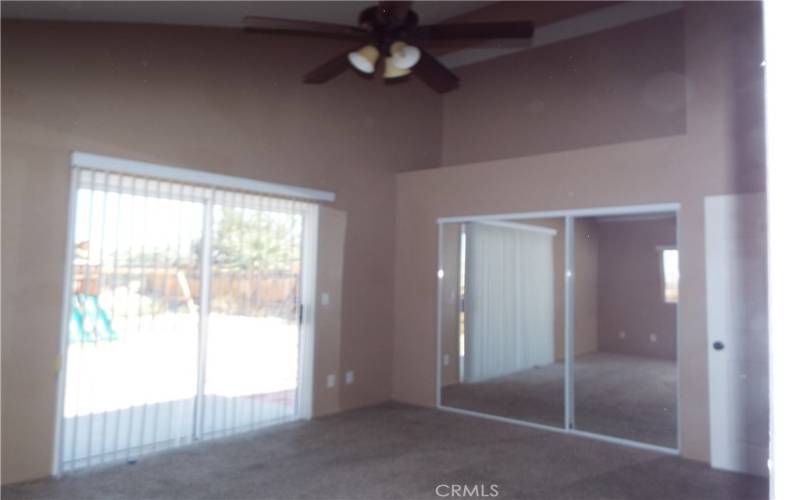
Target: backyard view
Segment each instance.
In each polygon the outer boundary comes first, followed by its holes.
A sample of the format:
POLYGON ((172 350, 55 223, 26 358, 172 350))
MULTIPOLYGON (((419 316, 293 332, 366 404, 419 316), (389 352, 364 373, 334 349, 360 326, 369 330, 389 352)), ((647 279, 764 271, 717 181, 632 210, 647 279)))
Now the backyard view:
POLYGON ((130 458, 144 451, 172 445, 182 441, 294 416, 295 412, 299 352, 298 305, 302 216, 244 193, 216 193, 197 187, 92 173, 94 189, 79 189, 76 212, 72 310, 69 325, 62 453, 64 461, 79 466, 115 458, 130 458), (204 227, 211 229, 207 314, 203 314, 204 227), (205 346, 201 341, 205 316, 207 333, 205 346), (212 205, 203 200, 213 195, 212 205))

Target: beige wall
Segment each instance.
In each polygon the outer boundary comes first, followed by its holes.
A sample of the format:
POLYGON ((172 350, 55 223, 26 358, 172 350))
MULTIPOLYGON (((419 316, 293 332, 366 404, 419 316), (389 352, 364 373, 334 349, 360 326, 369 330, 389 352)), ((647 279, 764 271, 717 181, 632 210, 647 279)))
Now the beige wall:
POLYGON ((50 473, 56 393, 56 360, 58 352, 70 150, 78 150, 336 191, 336 208, 347 213, 346 246, 344 255, 340 356, 331 366, 356 372, 355 383, 340 388, 341 409, 383 401, 390 396, 391 371, 395 172, 434 165, 438 162, 440 138, 440 97, 415 81, 398 87, 362 79, 350 72, 323 86, 299 85, 303 73, 348 47, 337 42, 245 34, 238 30, 188 27, 16 22, 2 22, 2 432, 2 477, 7 483, 50 473))
MULTIPOLYGON (((655 220, 600 222, 595 224, 597 228, 596 241, 599 248, 599 279, 591 289, 596 295, 599 306, 598 323, 598 334, 600 350, 625 354, 675 360, 677 348, 677 305, 664 302, 661 269, 661 256, 657 247, 676 245, 676 221, 674 217, 655 220), (625 331, 624 338, 618 334, 625 331)), ((591 285, 581 282, 579 277, 576 282, 576 290, 591 285)))
POLYGON ((341 409, 340 390, 342 378, 341 355, 342 285, 346 239, 347 213, 324 206, 319 209, 318 223, 316 300, 314 321, 315 327, 313 393, 312 415, 316 417, 337 412, 341 409), (336 379, 335 387, 328 387, 327 380, 329 375, 335 375, 336 379), (322 294, 328 294, 329 301, 324 305, 321 299, 322 294))
POLYGON ((681 12, 676 12, 619 28, 577 38, 458 69, 464 82, 459 91, 446 95, 444 101, 444 140, 442 150, 443 164, 449 165, 531 155, 685 133, 686 129, 684 71, 684 27, 681 12))
POLYGON ((573 305, 574 309, 573 346, 575 356, 591 353, 598 350, 598 320, 599 314, 598 291, 598 281, 599 251, 597 239, 593 237, 596 232, 596 227, 593 221, 586 219, 574 219, 574 270, 573 305))
MULTIPOLYGON (((665 113, 662 136, 641 140, 638 120, 616 117, 612 109, 591 118, 588 110, 571 117, 580 131, 582 118, 593 120, 594 126, 621 128, 607 145, 538 155, 536 145, 512 147, 492 133, 475 134, 476 124, 460 113, 455 120, 452 108, 469 106, 470 98, 479 100, 485 111, 480 120, 499 131, 524 130, 530 120, 487 111, 492 107, 501 111, 536 98, 541 89, 529 83, 521 95, 514 81, 536 81, 534 73, 549 75, 549 65, 521 65, 517 55, 492 62, 492 80, 472 80, 455 94, 445 97, 445 159, 449 162, 498 157, 517 157, 400 174, 397 186, 397 232, 393 398, 421 405, 435 404, 436 218, 444 216, 550 210, 670 202, 681 203, 678 233, 681 255, 681 306, 678 319, 680 343, 679 356, 681 452, 684 456, 707 461, 709 457, 703 201, 705 195, 736 192, 762 191, 764 187, 760 5, 748 3, 687 3, 676 27, 670 14, 663 22, 686 37, 658 36, 658 20, 635 41, 636 51, 654 59, 679 47, 685 54, 685 63, 676 70, 686 89, 685 131, 674 131, 673 113, 665 113), (514 92, 505 92, 505 85, 514 87, 514 92)), ((627 85, 626 97, 637 101, 645 95, 646 81, 626 78, 629 72, 639 75, 634 58, 603 80, 599 74, 564 88, 557 105, 569 110, 568 97, 591 86, 627 85)), ((589 35, 583 41, 602 51, 601 40, 589 35)), ((573 51, 566 49, 557 57, 559 63, 569 59, 573 51)), ((561 44, 557 44, 548 49, 556 55, 561 44)))

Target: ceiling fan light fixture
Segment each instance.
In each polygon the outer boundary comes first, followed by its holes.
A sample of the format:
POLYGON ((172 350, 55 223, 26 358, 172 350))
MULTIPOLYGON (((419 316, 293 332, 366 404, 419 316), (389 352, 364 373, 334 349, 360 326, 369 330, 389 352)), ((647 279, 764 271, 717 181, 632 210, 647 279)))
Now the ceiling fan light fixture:
POLYGON ((403 77, 409 75, 411 72, 411 70, 407 68, 401 68, 397 67, 392 57, 388 57, 384 59, 384 72, 383 77, 386 79, 394 79, 403 77))
POLYGON ((365 46, 356 51, 350 52, 348 55, 348 59, 351 65, 363 73, 371 74, 375 72, 375 65, 380 56, 380 54, 377 48, 371 45, 365 45, 365 46))
POLYGON ((390 49, 391 59, 394 66, 399 69, 409 69, 415 65, 420 60, 421 54, 419 48, 405 43, 401 41, 397 41, 391 44, 390 49))
POLYGON ((385 83, 406 81, 405 76, 412 72, 424 83, 440 94, 454 90, 459 87, 459 78, 435 57, 424 48, 427 42, 454 40, 479 40, 515 38, 531 40, 535 28, 531 21, 482 22, 472 23, 448 23, 419 26, 419 17, 411 8, 412 1, 380 1, 366 8, 358 15, 358 25, 354 26, 305 20, 252 16, 246 17, 243 22, 247 30, 279 34, 289 34, 350 40, 357 49, 339 53, 304 75, 303 82, 310 84, 320 84, 325 83, 349 70, 351 66, 368 77, 380 71, 386 79, 385 83), (383 69, 378 69, 383 62, 383 69))

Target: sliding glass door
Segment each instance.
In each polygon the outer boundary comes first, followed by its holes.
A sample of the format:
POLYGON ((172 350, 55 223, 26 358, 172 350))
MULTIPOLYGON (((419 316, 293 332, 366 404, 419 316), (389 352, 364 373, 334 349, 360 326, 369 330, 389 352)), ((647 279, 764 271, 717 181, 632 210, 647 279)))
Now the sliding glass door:
POLYGON ((293 201, 229 192, 217 192, 214 198, 211 256, 207 343, 201 432, 211 435, 293 416, 296 412, 298 380, 299 346, 301 241, 303 232, 303 216, 293 201))
POLYGON ((73 256, 68 274, 71 278, 65 354, 66 358, 59 465, 62 471, 118 460, 134 460, 142 454, 205 437, 249 429, 297 416, 300 346, 300 302, 304 222, 313 205, 264 195, 85 168, 74 170, 73 256))

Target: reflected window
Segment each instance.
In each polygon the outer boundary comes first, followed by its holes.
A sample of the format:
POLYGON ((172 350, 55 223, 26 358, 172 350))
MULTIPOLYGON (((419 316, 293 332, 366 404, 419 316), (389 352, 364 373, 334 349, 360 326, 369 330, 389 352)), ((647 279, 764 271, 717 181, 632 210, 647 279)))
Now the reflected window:
POLYGON ((679 254, 677 248, 660 248, 662 284, 663 288, 663 298, 666 303, 677 303, 679 296, 679 254))

